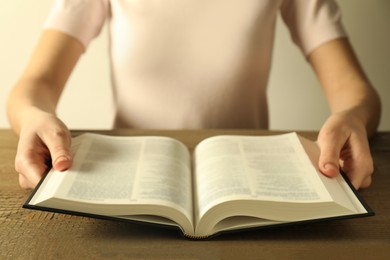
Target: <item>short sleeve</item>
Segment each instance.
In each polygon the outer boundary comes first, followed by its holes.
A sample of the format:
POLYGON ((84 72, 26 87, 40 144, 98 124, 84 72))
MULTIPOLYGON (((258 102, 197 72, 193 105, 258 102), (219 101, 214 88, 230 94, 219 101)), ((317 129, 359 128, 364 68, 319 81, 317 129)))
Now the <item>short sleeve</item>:
POLYGON ((341 12, 339 7, 334 0, 285 0, 282 5, 281 9, 282 17, 289 29, 293 42, 298 45, 306 57, 315 49, 321 45, 331 40, 347 36, 341 21, 341 12))
POLYGON ((61 31, 74 37, 79 40, 86 47, 88 46, 92 39, 96 37, 100 32, 104 24, 109 12, 109 5, 108 0, 55 0, 49 15, 44 26, 45 29, 53 29, 61 31))

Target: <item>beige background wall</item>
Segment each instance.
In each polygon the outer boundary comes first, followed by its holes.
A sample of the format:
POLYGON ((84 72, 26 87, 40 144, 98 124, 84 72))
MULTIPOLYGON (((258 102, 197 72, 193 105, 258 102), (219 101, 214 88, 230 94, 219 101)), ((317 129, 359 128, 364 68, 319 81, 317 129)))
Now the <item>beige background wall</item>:
MULTIPOLYGON (((328 110, 320 89, 319 85, 310 68, 297 48, 292 44, 287 30, 280 20, 277 27, 276 45, 272 72, 269 86, 270 116, 271 129, 296 130, 318 130, 328 115, 328 110)), ((340 0, 339 2, 344 14, 344 23, 349 33, 351 40, 368 75, 382 97, 383 107, 383 112, 380 130, 390 130, 390 0, 340 0)), ((58 112, 60 116, 71 129, 88 128, 110 128, 112 120, 112 109, 108 63, 106 55, 106 35, 105 30, 100 37, 93 42, 74 72, 62 99, 60 103, 58 112)), ((7 1, 0 1, 0 128, 9 128, 4 109, 7 93, 22 71, 37 40, 38 36, 51 4, 53 0, 17 0, 7 1)))

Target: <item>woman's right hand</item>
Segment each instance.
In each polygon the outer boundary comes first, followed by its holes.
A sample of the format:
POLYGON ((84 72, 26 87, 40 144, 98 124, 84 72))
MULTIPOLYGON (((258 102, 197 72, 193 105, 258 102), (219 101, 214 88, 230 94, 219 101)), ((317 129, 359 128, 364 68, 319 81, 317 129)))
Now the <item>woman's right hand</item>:
POLYGON ((56 107, 66 83, 79 58, 85 50, 84 45, 77 39, 60 31, 52 30, 45 30, 42 34, 26 68, 10 93, 7 104, 7 112, 11 126, 15 133, 19 135, 19 141, 15 163, 16 170, 19 174, 19 183, 22 188, 34 188, 47 170, 51 166, 60 171, 68 169, 72 162, 70 149, 71 135, 64 123, 55 116, 56 107))
POLYGON ((63 171, 69 168, 72 163, 72 156, 70 148, 71 144, 71 135, 68 129, 62 121, 52 114, 38 110, 34 110, 30 115, 30 120, 27 121, 20 130, 19 140, 15 162, 15 168, 19 175, 19 184, 24 189, 31 189, 35 187, 50 167, 52 167, 56 170, 63 171))

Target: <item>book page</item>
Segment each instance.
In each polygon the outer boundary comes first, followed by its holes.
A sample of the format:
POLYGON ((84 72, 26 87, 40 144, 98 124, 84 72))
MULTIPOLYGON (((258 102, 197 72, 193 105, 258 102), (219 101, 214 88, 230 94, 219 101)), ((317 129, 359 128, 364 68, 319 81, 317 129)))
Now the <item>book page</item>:
MULTIPOLYGON (((353 191, 349 186, 346 181, 340 173, 337 177, 329 178, 321 174, 319 175, 319 176, 327 190, 328 190, 334 201, 346 208, 356 212, 363 213, 367 212, 366 208, 362 204, 356 196, 353 191)), ((317 164, 320 154, 320 150, 317 143, 306 139, 302 137, 299 137, 300 141, 301 142, 313 165, 319 173, 318 162, 317 164)))
POLYGON ((299 202, 315 202, 332 200, 302 147, 296 133, 273 136, 224 136, 211 138, 202 142, 195 151, 196 169, 196 193, 199 212, 198 217, 216 204, 232 199, 256 199, 270 201, 299 202))
POLYGON ((79 143, 72 168, 65 172, 55 172, 51 177, 54 183, 56 178, 62 180, 61 185, 57 190, 55 197, 90 203, 111 204, 147 204, 166 205, 179 209, 192 220, 192 194, 190 156, 186 147, 181 143, 171 138, 159 137, 115 137, 87 134, 79 137, 83 141, 74 143, 79 143))

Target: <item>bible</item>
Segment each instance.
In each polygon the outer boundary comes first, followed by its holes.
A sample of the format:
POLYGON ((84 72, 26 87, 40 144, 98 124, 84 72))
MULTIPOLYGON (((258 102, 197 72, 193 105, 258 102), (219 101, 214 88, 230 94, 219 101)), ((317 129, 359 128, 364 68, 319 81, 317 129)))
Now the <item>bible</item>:
POLYGON ((178 227, 186 237, 197 239, 207 238, 224 232, 342 218, 369 216, 374 214, 343 175, 330 179, 318 171, 319 148, 317 143, 304 138, 293 132, 268 136, 251 136, 225 135, 209 137, 200 142, 192 152, 181 142, 170 137, 152 136, 114 136, 86 133, 73 138, 72 147, 74 162, 69 170, 62 172, 51 169, 42 179, 23 206, 25 208, 93 217, 133 221, 178 227))

